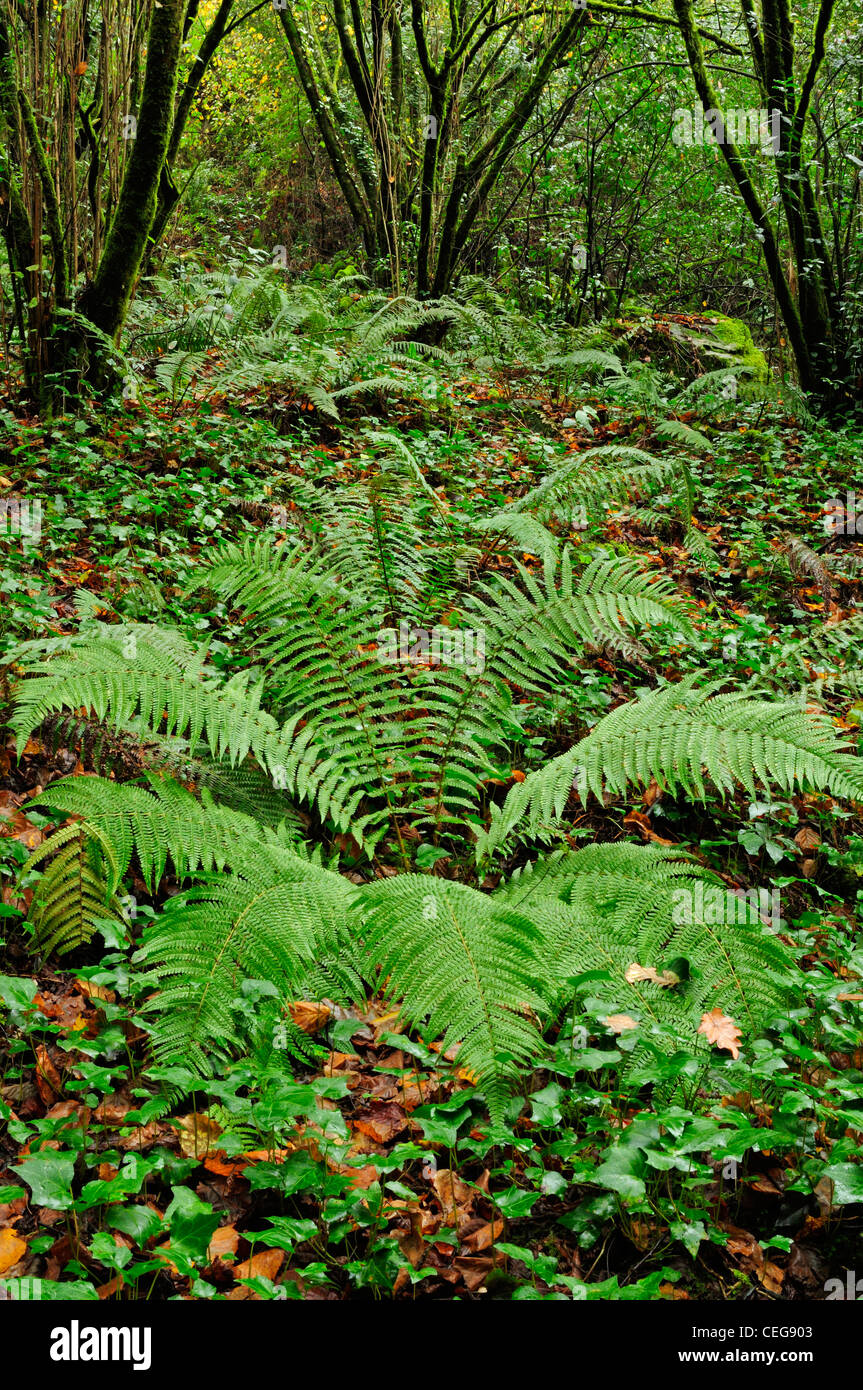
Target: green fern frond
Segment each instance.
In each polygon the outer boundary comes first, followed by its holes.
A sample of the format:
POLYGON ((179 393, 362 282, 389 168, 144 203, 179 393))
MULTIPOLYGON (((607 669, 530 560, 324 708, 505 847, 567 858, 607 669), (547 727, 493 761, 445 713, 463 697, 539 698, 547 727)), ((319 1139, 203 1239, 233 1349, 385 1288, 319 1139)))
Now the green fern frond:
POLYGON ((146 970, 145 979, 158 992, 142 1006, 156 1059, 163 1064, 181 1060, 205 1077, 215 1062, 241 1050, 246 1033, 234 1007, 243 979, 265 980, 275 986, 284 1001, 307 995, 311 981, 319 984, 321 967, 329 961, 328 984, 337 986, 342 1002, 363 992, 352 963, 355 954, 347 933, 348 910, 355 891, 340 875, 317 871, 289 882, 278 863, 259 860, 254 881, 242 874, 206 876, 193 887, 171 900, 146 934, 135 961, 146 970))
POLYGON ((489 833, 480 836, 476 852, 481 857, 499 847, 511 829, 526 819, 531 830, 562 813, 578 773, 580 785, 601 797, 603 788, 622 793, 630 784, 646 785, 653 776, 661 786, 703 801, 706 796, 705 775, 721 793, 741 784, 755 801, 757 784, 792 792, 797 789, 828 790, 837 796, 863 800, 863 765, 836 737, 831 721, 825 716, 809 713, 797 703, 750 699, 742 692, 721 694, 721 681, 696 688, 697 673, 623 706, 604 717, 584 740, 512 789, 503 808, 495 808, 489 833))
POLYGON ((668 419, 655 427, 654 432, 657 438, 685 445, 690 449, 699 452, 711 452, 714 447, 710 440, 700 431, 695 429, 681 421, 676 419, 668 419))
POLYGON ((361 892, 365 949, 369 959, 387 978, 388 993, 402 1002, 403 1015, 430 1039, 444 1034, 444 1050, 458 1043, 458 1064, 474 1073, 486 1096, 493 1122, 501 1122, 508 1095, 521 1067, 542 1055, 542 1042, 530 1012, 543 1003, 535 985, 542 972, 540 932, 527 917, 497 906, 493 899, 463 885, 411 874, 366 886, 361 892))
MULTIPOLYGON (((170 778, 148 776, 149 789, 95 777, 69 777, 55 782, 31 802, 80 817, 106 851, 109 891, 114 892, 128 871, 134 852, 137 856, 145 882, 154 888, 170 861, 181 880, 201 870, 245 869, 251 874, 275 864, 285 880, 315 878, 326 873, 287 847, 277 832, 238 812, 218 805, 204 791, 201 801, 170 778)), ((40 847, 40 853, 61 846, 62 841, 53 836, 40 847)))
POLYGON ((571 980, 590 974, 591 1011, 600 1018, 604 1005, 609 1014, 624 1013, 637 1021, 645 1047, 667 1052, 693 1044, 702 1014, 716 1007, 733 1018, 751 1043, 780 1011, 787 994, 780 980, 792 961, 791 953, 759 913, 768 893, 737 894, 680 850, 651 845, 605 844, 552 856, 515 876, 493 898, 530 917, 544 931, 544 979, 547 983, 547 1005, 557 1012, 573 999, 571 980))
POLYGON ((52 855, 51 861, 36 885, 28 915, 33 934, 34 947, 42 952, 63 954, 88 943, 103 923, 110 922, 126 927, 121 904, 111 885, 117 883, 116 867, 110 845, 102 836, 79 824, 61 828, 33 852, 26 864, 28 871, 52 855))

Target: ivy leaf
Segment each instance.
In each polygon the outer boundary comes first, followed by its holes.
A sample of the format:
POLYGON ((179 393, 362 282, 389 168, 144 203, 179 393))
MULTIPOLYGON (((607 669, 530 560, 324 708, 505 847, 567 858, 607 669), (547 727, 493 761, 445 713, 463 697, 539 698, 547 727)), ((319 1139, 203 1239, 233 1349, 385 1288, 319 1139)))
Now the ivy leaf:
POLYGON ((71 1188, 74 1172, 75 1157, 52 1151, 34 1155, 17 1165, 10 1165, 11 1170, 16 1172, 31 1189, 31 1205, 61 1210, 71 1207, 74 1200, 71 1188))
POLYGON ((646 1188, 643 1176, 645 1165, 644 1156, 635 1145, 621 1145, 611 1150, 605 1160, 595 1171, 595 1181, 601 1186, 617 1192, 624 1197, 639 1197, 644 1195, 646 1188))
POLYGON ((203 1262, 206 1258, 208 1246, 221 1218, 219 1212, 214 1212, 211 1206, 200 1199, 188 1188, 177 1186, 172 1188, 173 1200, 164 1215, 170 1229, 169 1256, 174 1264, 203 1262))
POLYGON ((833 1184, 833 1192, 832 1203, 837 1206, 863 1201, 863 1166, 848 1162, 829 1165, 823 1169, 822 1176, 830 1179, 833 1184))

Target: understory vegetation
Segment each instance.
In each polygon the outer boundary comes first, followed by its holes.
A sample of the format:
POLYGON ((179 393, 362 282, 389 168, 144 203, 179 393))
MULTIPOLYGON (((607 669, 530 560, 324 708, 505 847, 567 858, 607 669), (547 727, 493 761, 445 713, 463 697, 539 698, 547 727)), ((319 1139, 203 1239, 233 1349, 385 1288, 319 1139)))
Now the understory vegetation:
MULTIPOLYGON (((234 34, 225 8, 164 5, 162 50, 225 41, 169 98, 149 205, 137 209, 100 111, 121 79, 102 54, 91 106, 37 86, 71 120, 72 168, 89 158, 89 210, 39 162, 26 93, 32 72, 0 23, 0 114, 8 147, 28 134, 46 205, 39 263, 24 264, 26 159, 0 166, 10 205, 2 279, 7 397, 0 430, 0 1290, 14 1300, 818 1300, 844 1296, 863 1221, 863 950, 857 916, 863 871, 862 549, 857 545, 860 193, 832 202, 833 258, 810 276, 817 215, 809 181, 826 148, 838 161, 843 104, 830 85, 817 112, 818 150, 800 153, 811 90, 794 92, 755 44, 755 74, 799 124, 775 176, 787 227, 756 239, 732 270, 707 256, 688 179, 731 214, 709 150, 684 179, 676 147, 649 151, 626 113, 615 159, 589 122, 601 112, 601 77, 639 49, 605 4, 610 28, 574 54, 584 8, 520 38, 501 14, 501 54, 532 44, 530 72, 501 78, 510 126, 488 130, 495 89, 467 34, 430 54, 414 21, 413 74, 399 92, 401 9, 372 7, 373 48, 361 42, 362 7, 337 5, 312 42, 289 3, 234 34), (581 279, 568 233, 549 234, 582 184, 590 241, 581 279), (421 160, 405 132, 427 96, 446 139, 421 160), (389 72, 385 128, 371 120, 369 60, 389 72), (662 246, 668 218, 698 258, 686 266, 662 246), (120 232, 146 222, 129 284, 120 232), (249 109, 261 117, 245 165, 234 165, 249 109), (617 184, 648 200, 634 229, 617 184), (249 72, 283 84, 268 104, 249 72), (283 147, 297 172, 288 188, 276 162, 283 147)), ((703 90, 705 33, 677 0, 644 60, 703 90)), ((655 73, 639 101, 660 131, 655 73)), ((707 64, 742 50, 727 26, 707 64)))

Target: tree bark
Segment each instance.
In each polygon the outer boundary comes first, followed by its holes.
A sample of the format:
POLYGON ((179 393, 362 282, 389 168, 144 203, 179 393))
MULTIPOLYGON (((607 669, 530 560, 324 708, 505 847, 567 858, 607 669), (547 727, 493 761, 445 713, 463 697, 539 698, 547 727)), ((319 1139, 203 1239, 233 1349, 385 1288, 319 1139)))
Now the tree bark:
POLYGON ((149 34, 145 72, 134 149, 128 161, 117 205, 98 268, 79 303, 80 312, 105 335, 114 339, 124 323, 156 213, 159 185, 169 145, 186 4, 184 0, 163 0, 154 7, 149 34))

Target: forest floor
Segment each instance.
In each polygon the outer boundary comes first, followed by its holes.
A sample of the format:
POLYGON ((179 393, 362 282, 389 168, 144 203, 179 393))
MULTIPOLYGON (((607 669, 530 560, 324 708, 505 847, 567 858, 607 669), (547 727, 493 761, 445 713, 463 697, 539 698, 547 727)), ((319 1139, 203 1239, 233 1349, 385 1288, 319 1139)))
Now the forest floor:
MULTIPOLYGON (((572 847, 625 838, 686 846, 736 886, 780 886, 801 954, 825 1031, 806 1046, 789 1034, 766 1042, 758 1060, 771 1083, 703 1105, 630 1093, 618 1075, 626 1036, 581 1044, 561 1026, 554 1067, 538 1072, 508 1116, 509 1140, 490 1149, 470 1073, 410 1032, 383 998, 353 1009, 295 1003, 291 1013, 319 1050, 282 1085, 270 1132, 230 1121, 230 1102, 245 1078, 225 1076, 211 1094, 173 1110, 156 1089, 172 1082, 150 1064, 129 981, 134 942, 118 936, 45 962, 32 955, 24 922, 36 875, 21 866, 57 820, 28 809, 28 797, 61 775, 89 773, 99 750, 33 736, 18 757, 13 737, 0 734, 1 995, 7 1011, 0 1046, 0 1279, 13 1298, 23 1278, 42 1280, 42 1298, 451 1298, 824 1299, 830 1278, 844 1281, 862 1233, 863 1170, 852 1165, 863 1086, 863 959, 851 911, 863 866, 861 810, 805 795, 753 806, 744 793, 706 807, 655 795, 574 808, 567 836, 572 847), (642 1136, 648 1167, 596 1183, 601 1150, 622 1127, 642 1136), (737 1150, 726 1142, 729 1115, 741 1137, 737 1150)), ((397 401, 375 420, 357 411, 337 425, 274 395, 200 404, 162 400, 51 422, 7 415, 0 453, 0 490, 44 499, 40 546, 0 545, 0 653, 35 636, 70 631, 84 590, 100 611, 174 620, 205 634, 208 616, 181 606, 179 577, 219 540, 280 531, 271 509, 298 477, 324 487, 364 477, 375 465, 377 430, 398 430, 441 500, 457 513, 480 515, 541 481, 550 458, 617 439, 662 452, 651 418, 594 396, 595 424, 589 433, 547 386, 501 374, 456 380, 444 405, 397 401)), ((658 677, 678 678, 695 669, 746 680, 780 660, 813 615, 838 622, 860 606, 863 543, 826 544, 822 497, 853 485, 860 439, 742 404, 711 430, 711 450, 690 460, 696 490, 695 525, 715 551, 708 570, 683 546, 679 530, 624 507, 608 508, 602 540, 668 574, 691 602, 702 643, 661 648, 646 669, 597 654, 579 668, 575 717, 587 725, 658 677), (790 531, 822 558, 797 565, 784 537, 790 531)), ((536 763, 529 730, 499 782, 504 791, 536 763)), ((862 707, 849 697, 829 707, 839 729, 856 738, 862 707)), ((571 744, 573 715, 545 712, 558 749, 571 744)), ((136 878, 136 932, 160 906, 136 878)), ((359 881, 373 872, 344 840, 341 870, 359 881)))

